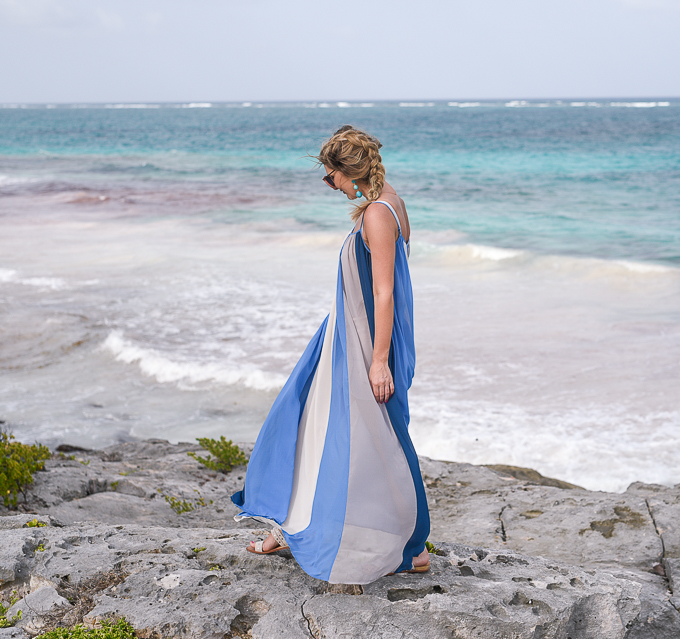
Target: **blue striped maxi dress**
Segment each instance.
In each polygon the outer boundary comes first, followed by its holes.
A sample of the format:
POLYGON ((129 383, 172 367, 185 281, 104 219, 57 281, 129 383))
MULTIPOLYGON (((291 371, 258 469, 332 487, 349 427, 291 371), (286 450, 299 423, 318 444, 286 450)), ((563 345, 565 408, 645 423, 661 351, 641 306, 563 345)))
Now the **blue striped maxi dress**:
MULTIPOLYGON (((394 270, 394 319, 389 361, 396 392, 385 405, 375 402, 368 375, 373 356, 374 312, 371 256, 362 236, 362 225, 345 239, 340 255, 336 297, 330 313, 312 339, 274 403, 258 437, 247 470, 244 488, 231 498, 242 509, 236 520, 250 517, 280 526, 296 560, 309 575, 333 583, 365 584, 389 573, 411 569, 412 559, 423 551, 429 530, 429 513, 417 456, 408 433, 409 413, 407 394, 414 372, 415 358, 412 290, 407 260, 408 248, 399 227, 394 270)), ((390 208, 399 225, 398 215, 387 202, 380 202, 390 208)))

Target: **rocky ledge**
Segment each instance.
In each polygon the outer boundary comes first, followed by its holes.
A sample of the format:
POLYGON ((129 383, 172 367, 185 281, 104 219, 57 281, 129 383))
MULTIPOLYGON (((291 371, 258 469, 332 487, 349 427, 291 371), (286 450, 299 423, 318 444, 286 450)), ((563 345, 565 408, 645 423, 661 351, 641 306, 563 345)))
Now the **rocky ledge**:
POLYGON ((226 475, 211 472, 186 454, 198 446, 151 440, 117 445, 101 451, 70 451, 46 464, 18 512, 0 511, 0 599, 8 603, 14 590, 20 598, 6 614, 10 618, 21 609, 22 617, 14 628, 0 629, 0 637, 28 638, 58 625, 95 625, 105 618, 126 617, 140 638, 316 638, 595 639, 677 639, 680 635, 680 601, 672 595, 680 592, 680 487, 634 484, 623 494, 592 492, 520 468, 479 466, 420 459, 432 516, 431 540, 437 549, 429 574, 387 576, 369 585, 330 585, 305 575, 288 552, 260 557, 244 551, 249 540, 267 533, 246 522, 235 524, 230 494, 241 486, 245 468, 236 468, 226 475))

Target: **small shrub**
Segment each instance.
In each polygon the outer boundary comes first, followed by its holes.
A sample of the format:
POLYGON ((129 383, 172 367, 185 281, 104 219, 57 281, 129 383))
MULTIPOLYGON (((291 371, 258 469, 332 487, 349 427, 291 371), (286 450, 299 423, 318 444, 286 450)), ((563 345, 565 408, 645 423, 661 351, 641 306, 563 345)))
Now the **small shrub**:
POLYGON ((17 596, 16 591, 12 591, 10 598, 10 603, 9 607, 5 607, 0 601, 0 628, 8 628, 14 626, 16 622, 20 620, 22 616, 22 612, 20 611, 10 619, 7 619, 6 614, 9 609, 18 601, 19 601, 19 597, 17 596))
POLYGON ((204 497, 196 489, 195 491, 198 495, 197 499, 188 500, 170 495, 163 494, 159 487, 158 493, 162 495, 166 501, 177 514, 181 514, 195 510, 198 507, 203 507, 213 503, 213 500, 206 501, 204 497))
POLYGON ((208 468, 217 472, 228 473, 235 466, 247 464, 247 458, 241 449, 230 440, 227 441, 223 435, 219 440, 208 438, 197 438, 199 445, 210 453, 206 458, 199 456, 193 451, 186 453, 191 457, 208 468))
POLYGON ((194 504, 189 501, 182 499, 169 495, 164 495, 164 499, 177 514, 181 514, 195 510, 194 504))
POLYGON ((26 489, 33 481, 33 473, 44 468, 44 460, 49 459, 51 454, 46 446, 39 444, 28 445, 17 442, 12 434, 0 431, 0 494, 6 508, 16 508, 19 492, 23 495, 26 501, 26 489))
POLYGON ((28 521, 25 526, 31 528, 36 527, 44 527, 48 525, 43 522, 37 520, 37 518, 33 518, 35 519, 28 521))
POLYGON ((79 624, 71 628, 57 628, 44 634, 40 635, 41 639, 136 639, 135 631, 129 623, 123 619, 116 622, 109 621, 102 621, 101 628, 93 629, 87 629, 83 626, 79 624))

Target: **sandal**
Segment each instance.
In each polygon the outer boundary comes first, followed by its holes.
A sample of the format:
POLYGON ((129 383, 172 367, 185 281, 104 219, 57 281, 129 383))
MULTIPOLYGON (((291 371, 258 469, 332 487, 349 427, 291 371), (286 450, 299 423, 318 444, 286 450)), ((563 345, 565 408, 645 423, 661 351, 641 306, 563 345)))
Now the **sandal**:
POLYGON ((412 574, 417 573, 424 573, 430 571, 430 563, 428 560, 428 563, 424 565, 420 566, 415 566, 408 570, 400 571, 399 573, 391 572, 386 576, 391 576, 397 574, 403 574, 408 573, 412 574))
POLYGON ((268 550, 263 550, 263 545, 264 541, 256 541, 254 547, 250 545, 246 547, 246 551, 256 554, 270 554, 285 549, 289 548, 282 531, 278 526, 272 529, 271 533, 278 544, 278 546, 268 550))

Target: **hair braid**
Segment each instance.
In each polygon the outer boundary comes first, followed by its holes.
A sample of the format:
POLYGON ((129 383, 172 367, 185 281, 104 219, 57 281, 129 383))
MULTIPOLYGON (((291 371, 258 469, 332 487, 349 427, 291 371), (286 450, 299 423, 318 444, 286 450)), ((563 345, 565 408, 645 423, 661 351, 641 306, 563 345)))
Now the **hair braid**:
POLYGON ((368 200, 356 206, 351 215, 352 220, 356 221, 370 204, 378 198, 384 187, 385 175, 385 170, 379 150, 382 146, 377 138, 348 124, 338 129, 335 133, 322 147, 320 153, 316 158, 320 163, 333 169, 341 171, 348 179, 366 181, 370 187, 365 195, 368 200))

